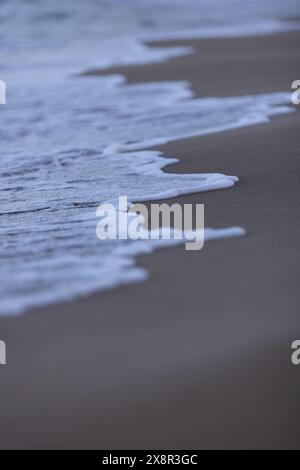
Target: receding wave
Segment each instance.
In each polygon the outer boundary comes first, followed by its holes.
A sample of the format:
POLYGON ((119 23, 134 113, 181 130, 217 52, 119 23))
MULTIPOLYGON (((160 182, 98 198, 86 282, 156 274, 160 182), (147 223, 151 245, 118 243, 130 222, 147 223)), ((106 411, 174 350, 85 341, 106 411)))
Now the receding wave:
MULTIPOLYGON (((0 212, 1 259, 0 272, 0 314, 15 314, 37 306, 69 299, 121 284, 145 279, 147 273, 135 265, 135 255, 178 243, 174 240, 124 241, 118 240, 101 243, 96 237, 96 206, 124 194, 134 201, 154 200, 196 192, 230 188, 239 182, 237 176, 218 174, 173 174, 162 169, 174 161, 171 155, 163 156, 159 152, 147 149, 173 140, 212 133, 263 122, 278 114, 291 112, 289 93, 278 93, 239 97, 195 99, 187 82, 166 82, 129 85, 122 76, 80 77, 73 73, 95 66, 106 67, 113 64, 154 62, 192 51, 187 47, 148 48, 142 39, 183 37, 189 24, 190 36, 224 35, 233 34, 254 34, 258 31, 265 33, 297 27, 297 22, 289 21, 295 12, 296 1, 278 2, 244 2, 236 18, 219 17, 212 1, 133 0, 129 2, 115 0, 113 10, 109 0, 84 2, 74 0, 29 2, 18 0, 11 0, 0 5, 2 73, 8 87, 7 105, 1 107, 0 212)), ((206 240, 243 235, 242 229, 234 227, 220 230, 206 229, 206 240)), ((235 0, 227 0, 229 7, 235 0)))

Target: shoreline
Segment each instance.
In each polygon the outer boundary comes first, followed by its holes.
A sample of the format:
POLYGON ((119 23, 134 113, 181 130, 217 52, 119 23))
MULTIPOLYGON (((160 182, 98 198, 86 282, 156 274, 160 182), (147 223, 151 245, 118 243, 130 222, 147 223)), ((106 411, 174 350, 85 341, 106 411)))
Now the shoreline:
POLYGON ((148 46, 162 47, 175 46, 191 46, 196 49, 194 53, 159 63, 114 67, 104 70, 94 69, 88 70, 82 75, 93 77, 100 75, 120 74, 125 76, 129 83, 140 83, 162 81, 188 81, 196 97, 217 97, 236 96, 286 91, 291 92, 291 84, 299 74, 299 53, 300 31, 277 33, 271 35, 236 38, 222 38, 147 42, 148 46))
MULTIPOLYGON (((8 367, 2 370, 1 445, 6 448, 125 448, 294 448, 299 447, 297 426, 300 413, 298 401, 299 371, 290 365, 290 345, 300 331, 298 283, 300 266, 298 243, 300 224, 297 214, 300 201, 297 176, 300 170, 296 157, 298 152, 300 113, 274 117, 269 123, 173 142, 155 149, 181 161, 165 169, 172 173, 219 172, 238 175, 241 181, 235 188, 180 197, 167 202, 204 203, 206 207, 206 225, 213 227, 235 225, 245 226, 249 235, 240 239, 211 242, 200 253, 188 253, 181 247, 158 251, 138 258, 138 264, 150 271, 150 279, 144 283, 125 286, 70 303, 44 308, 17 318, 0 318, 0 330, 8 345, 8 367), (11 420, 11 409, 16 415, 11 420)), ((214 90, 220 95, 220 83, 224 93, 243 94, 249 84, 249 93, 285 90, 280 88, 295 73, 294 79, 300 78, 300 70, 295 61, 300 32, 261 38, 242 38, 231 40, 236 63, 227 70, 226 57, 230 55, 222 39, 223 49, 215 60, 224 74, 213 81, 199 55, 122 71, 129 79, 129 73, 137 80, 172 77, 178 80, 190 78, 197 94, 204 89, 202 79, 206 84, 204 96, 214 90), (253 66, 239 68, 242 50, 249 62, 259 49, 271 73, 253 66), (281 57, 282 73, 277 73, 278 53, 281 57), (272 43, 276 53, 269 55, 272 43), (235 75, 237 80, 231 87, 230 83, 235 75)), ((218 40, 203 40, 213 48, 218 40)))

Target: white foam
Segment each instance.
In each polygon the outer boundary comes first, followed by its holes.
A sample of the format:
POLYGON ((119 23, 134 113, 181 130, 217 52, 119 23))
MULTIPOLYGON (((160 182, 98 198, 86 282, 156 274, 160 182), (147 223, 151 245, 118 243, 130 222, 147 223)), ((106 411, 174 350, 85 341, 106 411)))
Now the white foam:
MULTIPOLYGON (((134 259, 136 255, 178 243, 178 241, 112 241, 101 243, 96 237, 97 220, 94 209, 104 201, 115 200, 122 194, 134 202, 174 197, 189 193, 229 188, 238 182, 238 178, 221 174, 180 174, 164 173, 163 168, 177 160, 164 158, 159 152, 141 150, 132 151, 132 147, 142 148, 158 138, 164 142, 192 135, 198 135, 262 121, 279 112, 288 112, 289 94, 282 93, 219 99, 192 99, 188 83, 161 83, 145 85, 127 85, 109 77, 98 80, 90 80, 87 95, 78 93, 89 79, 70 80, 67 90, 60 91, 59 84, 48 85, 45 102, 41 100, 37 108, 21 93, 16 95, 20 101, 5 109, 7 120, 2 123, 2 143, 5 149, 0 162, 1 226, 0 311, 3 315, 21 312, 31 307, 69 299, 124 283, 142 280, 147 276, 143 269, 136 268, 134 259), (101 84, 111 80, 109 93, 102 95, 101 84), (19 109, 24 109, 27 119, 19 119, 19 109), (70 104, 74 95, 78 97, 75 109, 70 104), (108 145, 118 139, 120 144, 108 145), (129 143, 134 138, 136 143, 129 143)), ((244 231, 240 228, 218 230, 206 230, 206 240, 243 235, 244 231)))
MULTIPOLYGON (((205 1, 134 0, 130 3, 116 0, 114 10, 110 0, 82 2, 77 0, 28 2, 21 0, 11 0, 0 6, 2 77, 7 83, 7 105, 1 108, 0 138, 1 142, 0 177, 1 215, 0 234, 0 314, 15 314, 37 306, 70 299, 125 283, 142 281, 148 274, 136 266, 135 257, 161 247, 172 246, 179 241, 110 241, 102 244, 96 237, 96 207, 105 201, 112 200, 123 194, 135 202, 173 197, 197 192, 228 188, 239 182, 237 177, 220 174, 203 174, 181 175, 163 172, 163 168, 176 160, 165 158, 157 152, 143 149, 178 139, 217 132, 266 121, 276 114, 291 112, 289 92, 229 98, 194 99, 188 82, 171 82, 128 85, 122 76, 86 78, 72 76, 72 72, 98 65, 105 67, 112 64, 153 62, 189 52, 186 48, 150 48, 142 43, 142 38, 166 38, 176 34, 184 36, 188 24, 191 34, 208 34, 207 26, 213 34, 230 24, 235 33, 278 30, 279 12, 292 16, 295 2, 289 0, 283 7, 277 2, 243 2, 236 17, 212 8, 212 3, 205 1)), ((206 229, 206 240, 244 235, 244 230, 238 227, 219 230, 206 229)), ((280 28, 289 29, 292 23, 280 19, 280 28)), ((234 6, 233 0, 226 0, 229 13, 234 6)))
POLYGON ((106 68, 114 65, 139 64, 162 61, 191 52, 191 48, 179 47, 147 47, 143 41, 148 40, 206 37, 232 37, 274 33, 299 29, 300 22, 296 19, 299 15, 299 0, 221 0, 135 0, 90 0, 86 2, 79 0, 58 0, 31 2, 24 0, 9 0, 1 4, 0 18, 1 28, 1 67, 7 78, 15 74, 17 68, 23 70, 19 80, 38 80, 42 77, 57 76, 57 71, 69 73, 92 67, 106 68))

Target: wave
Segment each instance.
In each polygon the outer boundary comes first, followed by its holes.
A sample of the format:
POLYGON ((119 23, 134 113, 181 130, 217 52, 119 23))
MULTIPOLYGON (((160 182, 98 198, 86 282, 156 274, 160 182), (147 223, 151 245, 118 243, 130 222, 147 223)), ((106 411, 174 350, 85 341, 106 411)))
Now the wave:
MULTIPOLYGON (((142 281, 148 274, 134 264, 136 255, 175 244, 179 240, 117 241, 102 243, 96 238, 96 207, 106 201, 115 199, 122 194, 137 202, 172 197, 189 193, 229 188, 238 182, 238 178, 220 174, 176 175, 162 170, 175 160, 148 149, 177 139, 208 134, 264 122, 274 115, 291 112, 289 93, 277 93, 240 97, 195 99, 187 82, 166 82, 129 85, 122 76, 78 77, 72 73, 98 65, 105 67, 116 64, 152 62, 191 52, 187 47, 148 48, 143 39, 182 37, 189 26, 190 35, 225 34, 226 27, 236 34, 286 30, 296 26, 286 15, 293 16, 296 2, 289 0, 282 7, 281 2, 240 2, 226 0, 226 7, 221 14, 214 1, 184 1, 108 0, 84 2, 77 0, 28 2, 24 0, 1 1, 0 32, 2 77, 7 83, 7 105, 1 107, 0 136, 1 140, 0 179, 1 210, 0 217, 1 255, 0 276, 0 314, 15 314, 53 302, 65 301, 125 283, 142 281), (231 15, 235 7, 237 15, 231 15)), ((244 231, 238 227, 219 230, 206 229, 205 240, 243 235, 244 231)))

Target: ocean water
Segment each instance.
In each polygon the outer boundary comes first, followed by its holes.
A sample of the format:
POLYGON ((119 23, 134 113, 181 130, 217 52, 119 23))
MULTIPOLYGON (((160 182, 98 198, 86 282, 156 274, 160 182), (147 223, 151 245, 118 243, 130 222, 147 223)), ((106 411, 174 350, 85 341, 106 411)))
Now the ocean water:
MULTIPOLYGON (((166 82, 129 85, 122 76, 82 77, 77 74, 91 67, 107 67, 114 64, 149 63, 192 52, 189 48, 177 47, 160 48, 148 47, 142 41, 156 38, 234 36, 290 30, 300 26, 293 18, 298 14, 299 1, 291 0, 282 1, 192 0, 127 0, 67 0, 63 2, 40 0, 0 0, 0 78, 7 82, 7 104, 0 107, 0 237, 0 314, 18 314, 30 308, 75 298, 95 291, 145 279, 148 273, 136 266, 136 255, 177 243, 179 240, 119 241, 100 242, 96 237, 96 207, 125 194, 132 201, 153 200, 196 192, 228 188, 238 183, 237 175, 203 174, 183 175, 164 173, 163 168, 174 161, 171 154, 164 156, 149 147, 189 136, 203 135, 266 121, 274 115, 291 112, 289 92, 239 97, 194 99, 188 82, 166 82)), ((206 240, 243 235, 243 228, 231 227, 220 230, 206 229, 206 240)))

